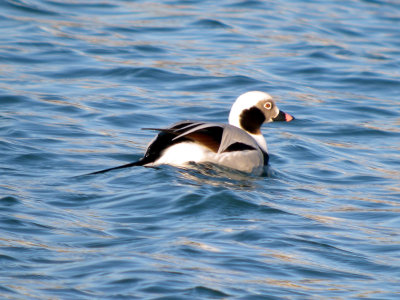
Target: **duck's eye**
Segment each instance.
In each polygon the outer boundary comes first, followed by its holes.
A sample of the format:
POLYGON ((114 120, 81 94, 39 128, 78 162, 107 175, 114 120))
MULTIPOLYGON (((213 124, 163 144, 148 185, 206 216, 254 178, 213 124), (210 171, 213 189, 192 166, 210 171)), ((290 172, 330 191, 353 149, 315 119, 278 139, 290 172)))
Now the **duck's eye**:
POLYGON ((264 105, 264 107, 268 110, 270 110, 272 107, 272 103, 270 102, 266 102, 264 105))

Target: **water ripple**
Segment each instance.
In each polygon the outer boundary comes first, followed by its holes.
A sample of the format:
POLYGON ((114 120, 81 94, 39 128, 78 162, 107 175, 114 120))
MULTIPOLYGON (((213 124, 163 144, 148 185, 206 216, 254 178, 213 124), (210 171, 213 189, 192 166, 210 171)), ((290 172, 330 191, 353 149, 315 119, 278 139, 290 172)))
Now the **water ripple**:
POLYGON ((399 86, 399 3, 390 0, 358 1, 219 1, 109 1, 8 0, 0 2, 0 195, 0 294, 9 299, 40 298, 210 299, 355 298, 398 299, 400 261, 398 256, 400 155, 399 86), (154 133, 139 130, 144 127, 162 127, 182 119, 226 122, 231 104, 240 93, 255 89, 270 92, 284 111, 293 114, 297 119, 287 124, 268 123, 263 129, 272 156, 263 176, 251 176, 210 165, 194 165, 189 169, 169 167, 123 169, 97 176, 79 176, 86 173, 136 160, 142 156, 154 133))

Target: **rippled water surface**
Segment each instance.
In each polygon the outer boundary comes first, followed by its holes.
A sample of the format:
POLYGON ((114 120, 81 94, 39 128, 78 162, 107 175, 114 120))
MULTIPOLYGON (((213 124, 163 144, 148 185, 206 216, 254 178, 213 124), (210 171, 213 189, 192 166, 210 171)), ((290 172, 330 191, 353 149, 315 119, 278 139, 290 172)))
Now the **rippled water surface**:
POLYGON ((0 6, 0 294, 5 299, 325 299, 400 299, 400 294, 400 2, 393 0, 284 1, 232 0, 212 1, 2 0, 0 6), (158 169, 130 168, 93 176, 74 176, 126 163, 140 158, 154 133, 140 130, 144 127, 163 127, 182 119, 225 122, 232 103, 239 94, 250 90, 263 90, 273 95, 283 110, 294 115, 297 120, 286 124, 269 124, 263 128, 271 154, 270 165, 264 177, 246 176, 230 172, 179 169, 165 166, 158 169))

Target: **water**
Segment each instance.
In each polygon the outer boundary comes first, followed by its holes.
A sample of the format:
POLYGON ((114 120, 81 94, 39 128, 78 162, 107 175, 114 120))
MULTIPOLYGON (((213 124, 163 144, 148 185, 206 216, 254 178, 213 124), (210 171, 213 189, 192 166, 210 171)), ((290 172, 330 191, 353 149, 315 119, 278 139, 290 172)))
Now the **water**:
POLYGON ((2 0, 0 6, 0 298, 11 299, 244 299, 398 299, 400 295, 400 154, 400 72, 400 3, 394 0, 310 1, 117 1, 2 0), (140 159, 153 134, 142 127, 162 127, 183 119, 225 122, 231 104, 238 95, 248 90, 263 90, 273 95, 283 110, 294 115, 297 120, 286 124, 271 124, 263 128, 271 154, 267 175, 260 177, 195 170, 184 170, 166 166, 156 169, 139 168, 125 169, 96 176, 78 177, 74 176, 140 159))

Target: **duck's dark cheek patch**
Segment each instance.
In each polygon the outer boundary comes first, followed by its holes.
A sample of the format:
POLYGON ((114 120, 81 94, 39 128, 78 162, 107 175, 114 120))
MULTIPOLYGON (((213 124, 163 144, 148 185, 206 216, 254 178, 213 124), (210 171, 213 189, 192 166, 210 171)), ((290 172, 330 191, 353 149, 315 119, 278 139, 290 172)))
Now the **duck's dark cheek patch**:
POLYGON ((241 127, 247 131, 253 134, 259 134, 261 125, 265 122, 265 117, 263 113, 260 109, 256 107, 252 107, 252 108, 244 110, 241 114, 239 118, 241 127))

